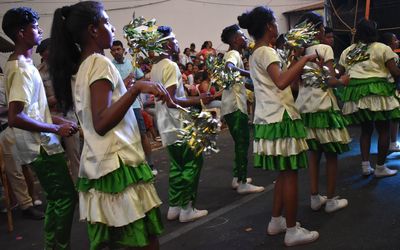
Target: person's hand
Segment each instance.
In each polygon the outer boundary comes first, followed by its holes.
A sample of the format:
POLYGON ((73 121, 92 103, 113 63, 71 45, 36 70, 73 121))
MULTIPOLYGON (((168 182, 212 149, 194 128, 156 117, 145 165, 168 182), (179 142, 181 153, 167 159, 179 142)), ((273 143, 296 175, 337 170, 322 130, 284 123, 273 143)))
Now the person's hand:
POLYGON ((131 91, 137 91, 142 93, 153 94, 156 99, 156 101, 162 101, 162 103, 168 102, 172 102, 172 101, 167 90, 166 90, 164 86, 158 83, 149 81, 142 81, 140 80, 135 83, 131 89, 133 90, 131 91))
POLYGON ((201 93, 200 95, 200 99, 203 104, 206 105, 213 101, 214 100, 214 96, 213 96, 208 93, 201 93))
POLYGON ((342 75, 339 79, 340 82, 345 86, 347 86, 348 85, 350 80, 350 76, 346 74, 344 75, 342 75))
POLYGON ((304 58, 307 60, 305 61, 312 62, 318 63, 320 60, 321 62, 321 60, 318 55, 319 54, 314 53, 313 54, 309 54, 304 56, 304 58))
POLYGON ((134 74, 132 72, 123 80, 126 87, 128 90, 131 86, 132 87, 133 82, 134 78, 134 74))
POLYGON ((58 128, 56 134, 62 137, 68 137, 78 132, 78 126, 76 123, 72 122, 66 122, 64 123, 56 125, 58 126, 58 128))

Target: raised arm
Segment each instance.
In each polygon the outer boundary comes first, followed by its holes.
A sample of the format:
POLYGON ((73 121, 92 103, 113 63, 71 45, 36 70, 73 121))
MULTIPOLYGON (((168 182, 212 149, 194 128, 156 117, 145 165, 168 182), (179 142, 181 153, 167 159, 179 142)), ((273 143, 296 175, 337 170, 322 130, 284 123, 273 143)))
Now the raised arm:
POLYGON ((119 123, 123 118, 128 110, 139 94, 141 92, 152 94, 156 97, 164 102, 169 98, 168 93, 158 84, 146 81, 138 81, 131 87, 128 90, 118 101, 112 103, 112 86, 108 80, 100 79, 91 84, 90 88, 91 98, 91 107, 93 123, 94 128, 97 133, 102 136, 104 135, 119 123))
POLYGON ((279 89, 283 90, 299 77, 306 63, 309 61, 315 60, 317 56, 316 54, 310 54, 312 55, 307 55, 302 57, 298 62, 290 67, 287 71, 283 72, 280 67, 278 63, 271 63, 267 68, 268 73, 273 81, 279 89))

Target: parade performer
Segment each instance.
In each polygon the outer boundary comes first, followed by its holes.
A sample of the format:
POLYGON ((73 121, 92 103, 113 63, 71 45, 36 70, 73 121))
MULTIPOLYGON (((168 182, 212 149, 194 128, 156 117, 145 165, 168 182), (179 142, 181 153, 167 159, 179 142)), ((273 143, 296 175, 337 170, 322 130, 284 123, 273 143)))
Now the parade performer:
POLYGON ((348 86, 344 88, 342 97, 344 104, 342 110, 344 117, 352 124, 361 124, 360 146, 362 162, 362 174, 367 176, 375 172, 375 177, 382 177, 395 175, 398 170, 392 170, 386 167, 385 163, 388 151, 390 138, 390 120, 400 118, 399 103, 395 96, 395 84, 388 82, 387 76, 390 72, 396 80, 400 75, 400 71, 397 67, 395 61, 396 55, 389 46, 377 42, 378 38, 378 34, 376 23, 371 20, 362 19, 356 26, 355 43, 350 46, 343 51, 340 57, 339 67, 342 74, 345 70, 350 76, 350 82, 348 86), (374 170, 370 164, 370 153, 371 139, 374 128, 374 125, 378 133, 378 153, 376 167, 374 170))
POLYGON ((310 62, 306 64, 307 68, 303 71, 302 82, 296 102, 296 106, 301 114, 305 126, 307 131, 307 142, 310 150, 309 159, 309 168, 311 192, 311 209, 318 210, 326 203, 325 212, 332 212, 347 206, 348 202, 346 199, 340 199, 335 196, 338 162, 338 155, 349 150, 350 137, 346 128, 346 123, 340 112, 336 98, 331 88, 348 84, 350 78, 346 75, 342 76, 339 80, 335 78, 335 73, 333 65, 334 56, 332 48, 328 45, 320 43, 324 36, 323 17, 313 12, 309 12, 301 17, 299 23, 306 22, 312 24, 318 32, 315 36, 315 40, 318 44, 309 46, 305 48, 305 55, 312 54, 317 52, 322 65, 310 62), (327 197, 319 195, 319 162, 323 152, 326 158, 327 176, 327 197), (325 74, 326 72, 326 76, 318 77, 325 74))
MULTIPOLYGON (((178 131, 183 128, 180 117, 181 111, 174 106, 167 103, 156 102, 156 108, 157 124, 163 145, 167 147, 170 160, 169 185, 169 208, 167 216, 167 220, 172 220, 179 219, 180 222, 187 222, 195 220, 208 215, 208 210, 198 210, 194 208, 197 195, 197 191, 200 174, 203 162, 203 158, 202 154, 197 155, 186 143, 181 144, 177 143, 178 137, 178 131)), ((151 72, 151 80, 157 82, 162 83, 167 90, 174 103, 184 107, 188 107, 202 104, 207 104, 214 99, 206 93, 196 97, 186 98, 181 75, 178 65, 171 59, 179 55, 179 46, 171 28, 166 26, 159 26, 158 31, 162 33, 163 51, 154 60, 151 72)))
POLYGON ((112 249, 124 247, 143 247, 147 249, 159 249, 157 236, 163 231, 159 208, 161 202, 153 185, 153 176, 150 168, 146 161, 141 144, 139 129, 131 106, 141 92, 152 94, 164 102, 168 95, 161 85, 143 81, 138 81, 127 90, 121 76, 111 60, 104 56, 104 50, 111 48, 114 37, 114 29, 102 4, 94 1, 84 1, 71 6, 65 6, 55 11, 51 34, 50 71, 56 85, 55 89, 57 98, 66 112, 74 105, 85 138, 80 165, 78 182, 80 219, 87 221, 90 249, 101 249, 107 246, 112 249), (76 73, 75 81, 71 81, 72 75, 76 73))
MULTIPOLYGON (((235 144, 235 160, 233 172, 232 188, 236 189, 239 194, 255 193, 264 191, 264 187, 261 187, 250 184, 252 178, 247 178, 248 152, 250 142, 247 109, 247 101, 246 88, 244 82, 236 83, 228 89, 223 89, 222 96, 221 115, 223 115, 235 144)), ((221 41, 229 45, 229 50, 225 53, 224 58, 226 64, 226 68, 230 71, 239 71, 242 76, 250 77, 249 71, 245 71, 241 53, 247 46, 247 39, 237 24, 225 27, 221 35, 221 41)))
MULTIPOLYGON (((390 130, 391 128, 390 137, 390 142, 389 151, 392 152, 400 152, 400 142, 397 141, 399 125, 399 121, 397 120, 393 120, 391 121, 390 130)), ((399 41, 396 35, 396 34, 390 32, 386 32, 381 35, 381 42, 387 45, 394 51, 399 48, 399 41)), ((399 88, 400 86, 396 85, 395 97, 396 96, 399 100, 400 96, 400 90, 399 88)), ((398 67, 400 67, 398 54, 396 54, 395 62, 398 67)), ((388 81, 390 82, 394 82, 394 80, 391 74, 389 74, 388 77, 388 81)))
POLYGON ((39 16, 33 9, 23 7, 8 10, 3 17, 2 26, 5 33, 15 44, 15 50, 10 56, 5 67, 5 75, 6 95, 8 103, 8 122, 11 129, 4 133, 11 133, 15 140, 20 159, 23 165, 31 165, 36 174, 45 193, 47 201, 44 230, 45 249, 70 249, 70 234, 77 195, 69 173, 63 150, 57 135, 67 137, 75 134, 78 130, 77 124, 58 117, 51 117, 42 80, 38 71, 32 61, 32 48, 40 43, 43 31, 39 27, 38 21, 39 16))
POLYGON ((240 27, 247 29, 249 33, 255 40, 254 50, 249 60, 251 77, 254 85, 256 104, 254 122, 255 129, 254 134, 254 165, 258 168, 280 171, 275 184, 272 213, 272 217, 267 229, 268 234, 273 235, 286 232, 284 242, 288 246, 303 244, 315 241, 319 236, 318 232, 306 230, 296 223, 298 182, 298 170, 307 167, 307 157, 306 152, 308 148, 305 138, 306 132, 299 113, 295 107, 290 85, 294 81, 299 77, 305 64, 309 61, 315 60, 316 54, 307 55, 303 57, 287 71, 282 71, 280 58, 275 50, 269 46, 274 45, 278 36, 278 30, 273 11, 267 7, 260 6, 238 17, 240 27), (281 217, 285 209, 286 218, 281 217))

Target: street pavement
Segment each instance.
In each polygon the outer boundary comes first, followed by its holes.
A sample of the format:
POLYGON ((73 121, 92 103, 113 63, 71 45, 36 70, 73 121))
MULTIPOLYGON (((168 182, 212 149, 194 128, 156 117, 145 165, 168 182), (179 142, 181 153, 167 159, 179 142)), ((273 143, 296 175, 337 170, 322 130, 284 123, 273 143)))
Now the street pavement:
MULTIPOLYGON (((234 146, 228 130, 222 130, 217 143, 221 150, 218 154, 206 155, 200 181, 196 208, 209 210, 209 215, 201 220, 189 223, 180 223, 176 221, 164 221, 165 231, 160 237, 161 250, 213 250, 238 249, 243 250, 276 249, 287 249, 283 244, 284 234, 273 236, 266 235, 266 227, 271 215, 273 184, 276 173, 253 168, 250 149, 248 175, 253 178, 253 184, 266 186, 265 192, 249 195, 240 195, 230 188, 232 177, 233 156, 234 146)), ((359 128, 351 127, 349 131, 352 138, 351 151, 341 155, 339 162, 339 173, 337 187, 337 194, 349 200, 349 207, 331 214, 321 211, 312 211, 309 206, 309 184, 307 170, 299 170, 299 197, 298 220, 306 229, 317 230, 320 234, 320 239, 314 243, 302 246, 292 247, 290 249, 396 249, 400 249, 400 175, 387 178, 361 177, 360 167, 359 144, 358 145, 359 128)), ((20 250, 43 249, 43 222, 21 219, 21 211, 15 210, 13 214, 15 230, 11 233, 6 232, 6 218, 4 214, 0 215, 0 250, 16 249, 20 250)), ((155 184, 163 203, 161 207, 163 219, 165 219, 167 210, 168 174, 168 156, 165 149, 154 151, 155 164, 159 171, 155 184)), ((78 212, 76 212, 71 237, 73 250, 89 249, 89 244, 87 239, 86 224, 78 221, 78 212)), ((326 194, 325 158, 322 158, 320 169, 320 194, 326 194)), ((388 166, 395 169, 400 169, 400 153, 392 153, 388 158, 388 166)), ((374 166, 376 159, 376 136, 374 135, 371 159, 374 166)))

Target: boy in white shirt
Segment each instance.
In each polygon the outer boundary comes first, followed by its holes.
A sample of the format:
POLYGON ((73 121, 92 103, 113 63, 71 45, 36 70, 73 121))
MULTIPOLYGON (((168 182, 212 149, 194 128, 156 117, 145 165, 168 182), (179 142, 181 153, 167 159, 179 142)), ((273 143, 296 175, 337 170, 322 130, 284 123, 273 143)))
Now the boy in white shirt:
POLYGON ((30 8, 22 7, 8 10, 3 18, 2 27, 6 35, 10 37, 15 43, 15 51, 10 56, 5 67, 5 73, 6 95, 9 107, 8 121, 15 137, 17 147, 22 164, 28 164, 32 165, 46 194, 47 204, 44 229, 45 249, 70 249, 70 233, 77 196, 73 183, 68 172, 67 164, 64 158, 62 147, 57 136, 70 136, 78 131, 78 124, 54 117, 54 125, 50 114, 42 81, 39 73, 32 61, 32 48, 40 43, 42 32, 37 22, 39 18, 38 14, 30 8))

